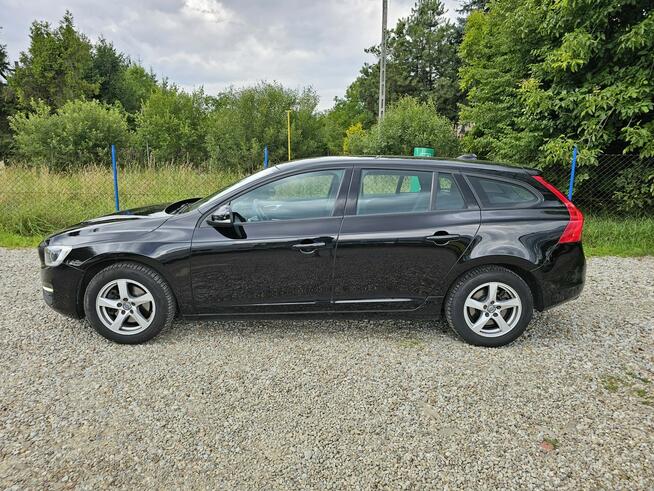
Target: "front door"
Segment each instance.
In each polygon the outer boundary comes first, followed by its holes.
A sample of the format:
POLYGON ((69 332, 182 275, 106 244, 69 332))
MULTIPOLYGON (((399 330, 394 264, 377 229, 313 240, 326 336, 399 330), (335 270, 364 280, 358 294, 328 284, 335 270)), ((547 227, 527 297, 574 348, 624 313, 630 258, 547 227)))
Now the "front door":
POLYGON ((363 169, 356 172, 351 187, 346 213, 338 240, 334 277, 334 291, 333 300, 338 311, 394 310, 412 310, 422 305, 447 274, 474 238, 480 223, 480 212, 477 205, 465 199, 452 173, 417 169, 363 169))
POLYGON ((342 222, 343 210, 351 169, 329 169, 284 176, 276 180, 247 191, 231 200, 231 209, 238 219, 237 230, 214 228, 204 221, 198 225, 193 237, 191 266, 192 286, 197 314, 299 312, 329 310, 332 287, 334 254, 338 233, 342 222))

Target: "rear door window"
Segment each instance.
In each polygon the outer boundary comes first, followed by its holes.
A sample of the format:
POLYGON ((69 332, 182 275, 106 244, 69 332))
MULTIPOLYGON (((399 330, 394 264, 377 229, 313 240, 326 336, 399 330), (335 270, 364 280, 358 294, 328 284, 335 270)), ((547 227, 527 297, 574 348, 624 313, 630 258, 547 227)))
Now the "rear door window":
POLYGON ((467 176, 480 199, 484 207, 492 207, 496 208, 503 207, 527 206, 532 204, 536 204, 539 200, 538 196, 526 187, 519 184, 498 179, 475 176, 467 176))
POLYGON ((452 174, 438 172, 436 196, 435 210, 457 210, 466 208, 465 201, 459 188, 452 174))
POLYGON ((392 170, 362 169, 361 180, 357 204, 356 215, 364 215, 401 213, 413 213, 429 211, 430 207, 432 182, 432 172, 404 170, 392 170))

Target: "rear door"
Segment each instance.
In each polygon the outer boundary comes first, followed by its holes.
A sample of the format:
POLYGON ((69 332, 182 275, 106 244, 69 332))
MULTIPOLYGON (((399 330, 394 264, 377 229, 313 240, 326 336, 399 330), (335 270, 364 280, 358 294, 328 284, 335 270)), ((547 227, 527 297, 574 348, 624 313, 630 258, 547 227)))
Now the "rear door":
POLYGON ((350 189, 345 215, 337 243, 334 277, 333 300, 338 311, 393 310, 412 310, 422 305, 433 290, 444 278, 474 238, 480 223, 480 211, 461 177, 452 172, 435 172, 428 167, 409 168, 402 166, 396 168, 365 168, 356 170, 350 189))

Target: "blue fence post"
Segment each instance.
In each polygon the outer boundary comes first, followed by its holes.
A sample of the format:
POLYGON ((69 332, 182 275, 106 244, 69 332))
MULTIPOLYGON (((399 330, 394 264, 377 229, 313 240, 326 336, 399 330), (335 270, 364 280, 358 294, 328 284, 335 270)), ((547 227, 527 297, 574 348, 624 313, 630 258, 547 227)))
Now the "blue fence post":
POLYGON ((116 155, 115 146, 113 143, 111 146, 111 156, 112 160, 113 178, 114 190, 115 204, 116 212, 120 211, 119 203, 118 184, 117 166, 116 159, 116 155))
POLYGON ((266 144, 264 147, 264 159, 263 166, 265 170, 268 166, 269 160, 268 146, 266 144))
POLYGON ((575 174, 578 150, 576 145, 574 145, 573 149, 570 178, 568 193, 568 200, 572 199, 575 174))

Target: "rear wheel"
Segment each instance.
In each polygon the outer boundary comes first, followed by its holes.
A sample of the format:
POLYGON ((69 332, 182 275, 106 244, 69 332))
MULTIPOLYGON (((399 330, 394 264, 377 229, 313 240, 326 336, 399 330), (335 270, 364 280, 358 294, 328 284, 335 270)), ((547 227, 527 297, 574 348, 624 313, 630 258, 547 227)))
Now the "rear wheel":
POLYGON ((470 271, 457 280, 448 293, 445 303, 445 314, 449 325, 467 342, 475 345, 494 347, 509 344, 522 334, 531 320, 533 313, 533 298, 530 288, 521 277, 509 269, 498 266, 484 266, 470 271))
POLYGON ((134 263, 117 263, 104 269, 92 278, 86 290, 84 301, 86 317, 94 329, 107 338, 120 343, 133 344, 145 342, 158 334, 162 329, 171 325, 174 317, 176 306, 172 292, 168 284, 157 272, 146 266, 134 263))

